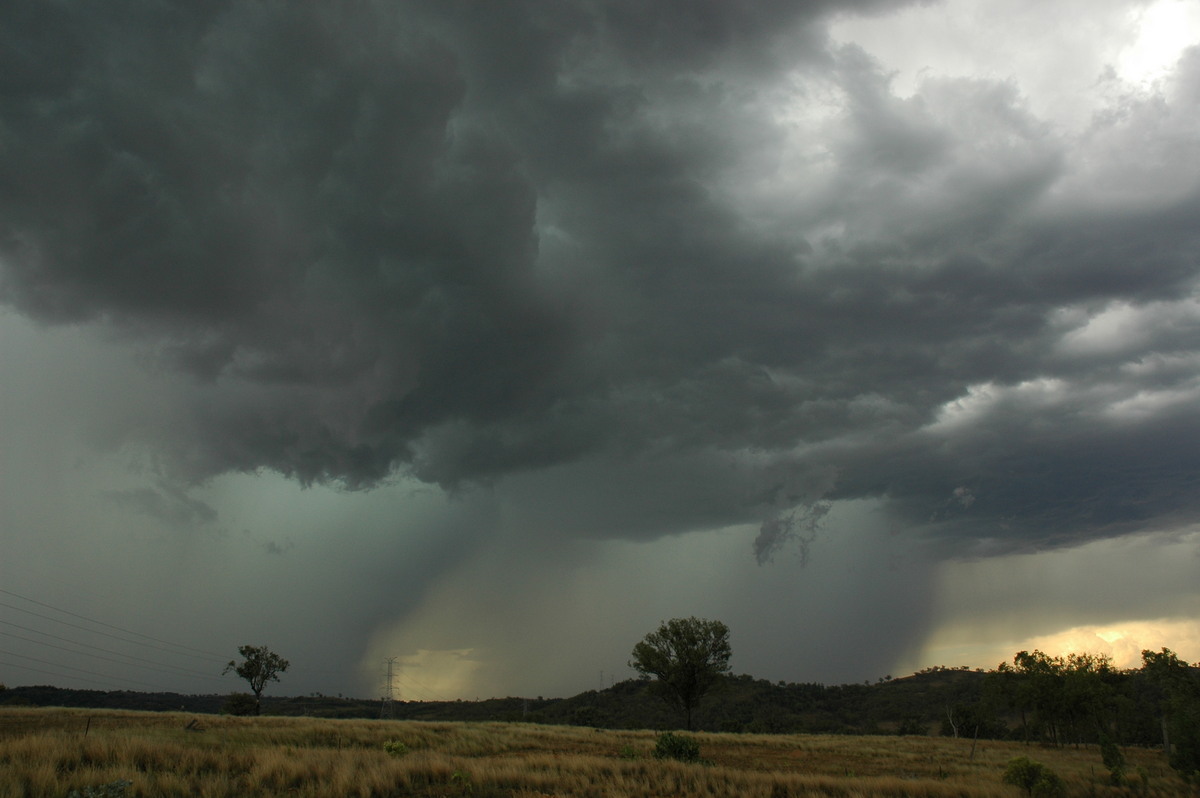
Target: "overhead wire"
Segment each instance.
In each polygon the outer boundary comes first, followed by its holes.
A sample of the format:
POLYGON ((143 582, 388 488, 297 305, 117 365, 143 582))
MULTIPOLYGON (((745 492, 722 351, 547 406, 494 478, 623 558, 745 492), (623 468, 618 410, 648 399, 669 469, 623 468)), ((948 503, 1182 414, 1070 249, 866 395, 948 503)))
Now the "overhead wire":
MULTIPOLYGON (((88 670, 60 664, 24 654, 0 649, 0 654, 25 659, 42 664, 66 670, 107 679, 111 682, 122 682, 150 688, 162 692, 173 692, 169 689, 160 685, 119 677, 111 677, 88 670)), ((73 676, 69 678, 80 678, 73 676)))
POLYGON ((90 623, 149 641, 149 643, 136 640, 131 640, 97 630, 79 626, 63 620, 40 614, 28 609, 1 602, 2 606, 96 634, 107 636, 128 643, 169 651, 170 653, 209 659, 220 661, 223 657, 213 653, 182 644, 157 638, 67 610, 49 604, 8 590, 0 589, 0 593, 90 623), (171 649, 180 649, 172 652, 171 649))
MULTIPOLYGON (((87 626, 0 600, 1 607, 93 636, 97 636, 171 657, 184 657, 212 664, 224 664, 228 661, 218 655, 190 646, 161 639, 90 617, 8 590, 0 589, 0 594, 94 625, 87 626)), ((93 644, 74 634, 68 637, 0 618, 0 624, 45 638, 37 639, 0 629, 0 636, 63 652, 92 661, 110 662, 125 668, 135 668, 152 672, 156 677, 177 679, 181 676, 216 681, 221 678, 216 674, 161 661, 162 657, 150 658, 139 652, 131 653, 93 644), (48 640, 69 644, 70 648, 52 643, 48 640)), ((8 650, 7 655, 74 672, 69 674, 8 662, 8 666, 33 672, 97 684, 121 683, 170 692, 171 688, 139 680, 103 674, 96 671, 67 665, 8 650), (102 679, 86 678, 75 674, 81 674, 102 679)))
POLYGON ((10 626, 71 644, 75 646, 91 648, 126 659, 120 660, 76 648, 71 648, 0 630, 0 636, 21 640, 45 647, 126 666, 156 671, 165 669, 185 675, 208 679, 217 679, 221 677, 151 660, 131 661, 134 657, 104 648, 91 646, 8 622, 0 619, 0 624, 10 626))
POLYGON ((431 700, 449 702, 453 700, 442 696, 432 689, 411 678, 406 678, 394 673, 393 680, 400 682, 403 687, 407 681, 410 685, 414 685, 423 692, 423 700, 431 700))

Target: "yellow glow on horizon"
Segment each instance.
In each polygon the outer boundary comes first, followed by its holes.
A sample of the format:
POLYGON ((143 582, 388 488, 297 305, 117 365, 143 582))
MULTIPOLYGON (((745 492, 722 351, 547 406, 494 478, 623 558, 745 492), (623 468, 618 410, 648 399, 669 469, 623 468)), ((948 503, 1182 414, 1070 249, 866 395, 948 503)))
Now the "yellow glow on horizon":
POLYGON ((984 641, 965 639, 968 630, 960 627, 951 632, 938 635, 928 644, 919 659, 921 668, 939 665, 954 667, 962 665, 991 669, 1000 663, 1010 661, 1016 652, 1039 650, 1051 656, 1065 656, 1071 653, 1103 654, 1110 657, 1116 667, 1124 669, 1141 667, 1141 650, 1169 648, 1188 662, 1200 661, 1200 620, 1189 618, 1168 618, 1129 621, 1108 625, 1085 625, 1068 628, 1053 633, 1001 641, 984 641))
MULTIPOLYGON (((414 653, 395 657, 392 669, 392 698, 402 701, 437 701, 454 700, 472 695, 476 674, 484 665, 475 648, 438 650, 419 649, 414 653)), ((361 667, 365 675, 379 673, 387 658, 381 652, 398 648, 376 639, 372 648, 373 654, 365 659, 361 667)), ((386 695, 386 677, 382 681, 382 691, 386 695)))

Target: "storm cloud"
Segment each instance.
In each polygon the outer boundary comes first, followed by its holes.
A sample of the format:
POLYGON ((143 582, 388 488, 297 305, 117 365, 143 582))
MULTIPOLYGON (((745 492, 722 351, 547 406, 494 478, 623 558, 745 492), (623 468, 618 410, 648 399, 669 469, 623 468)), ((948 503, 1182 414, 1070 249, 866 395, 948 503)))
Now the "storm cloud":
MULTIPOLYGON (((1092 76, 1096 94, 1083 124, 1052 117, 1014 76, 930 73, 901 94, 896 73, 865 47, 833 36, 837 20, 882 18, 910 7, 894 2, 530 2, 513 3, 202 4, 13 2, 0 13, 0 301, 40 326, 95 330, 170 384, 157 409, 108 430, 107 448, 138 447, 153 463, 144 485, 107 492, 110 501, 185 530, 217 522, 218 512, 193 495, 222 475, 276 472, 303 485, 365 491, 412 479, 458 497, 489 493, 532 537, 636 541, 747 524, 758 530, 743 543, 763 566, 790 548, 806 556, 833 502, 876 502, 887 522, 939 559, 1003 555, 1192 525, 1200 515, 1200 158, 1200 49, 1188 47, 1154 83, 1134 83, 1108 69, 1092 76)), ((287 543, 261 544, 286 559, 287 543)))

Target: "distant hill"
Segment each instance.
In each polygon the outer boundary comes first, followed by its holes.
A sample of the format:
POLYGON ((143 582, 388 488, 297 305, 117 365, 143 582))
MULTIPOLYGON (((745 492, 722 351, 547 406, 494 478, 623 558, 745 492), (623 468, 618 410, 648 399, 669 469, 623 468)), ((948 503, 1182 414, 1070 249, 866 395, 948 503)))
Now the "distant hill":
MULTIPOLYGON (((982 698, 984 673, 963 670, 933 669, 907 677, 866 684, 827 686, 817 684, 775 683, 745 675, 733 676, 704 699, 696 713, 696 727, 701 730, 745 732, 938 733, 948 708, 976 703, 982 698)), ((647 681, 626 680, 601 691, 591 690, 569 698, 496 698, 479 701, 394 701, 391 715, 397 719, 451 721, 522 721, 616 729, 673 729, 681 726, 682 716, 650 692, 647 681)), ((60 706, 219 713, 227 696, 64 689, 50 686, 13 687, 0 692, 0 705, 60 706)), ((264 714, 337 718, 379 718, 381 701, 313 695, 294 697, 264 697, 264 714)))

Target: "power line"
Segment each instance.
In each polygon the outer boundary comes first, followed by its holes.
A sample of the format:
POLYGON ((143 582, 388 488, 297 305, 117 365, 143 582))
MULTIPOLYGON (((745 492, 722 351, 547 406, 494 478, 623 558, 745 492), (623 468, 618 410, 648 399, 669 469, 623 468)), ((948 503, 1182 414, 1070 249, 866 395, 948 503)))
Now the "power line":
MULTIPOLYGON (((56 623, 93 634, 115 639, 128 644, 141 646, 176 655, 187 656, 199 659, 201 658, 211 661, 221 661, 221 657, 207 653, 189 653, 197 649, 190 649, 182 651, 176 651, 154 644, 126 638, 106 632, 71 623, 57 618, 3 602, 0 602, 0 607, 4 607, 21 612, 56 623)), ((120 628, 70 613, 66 614, 111 628, 121 629, 120 628)), ((151 640, 155 639, 136 633, 131 633, 151 640)), ((156 641, 168 645, 176 645, 165 641, 156 641)), ((9 593, 0 589, 0 593, 9 593)), ((33 602, 40 605, 40 602, 33 602)))
MULTIPOLYGON (((156 643, 189 652, 188 656, 200 656, 220 661, 224 657, 212 653, 181 644, 156 638, 139 632, 127 629, 76 613, 56 607, 41 601, 6 590, 0 588, 0 593, 82 620, 156 643)), ((29 610, 6 604, 0 604, 11 609, 38 615, 29 610)), ((65 621, 39 615, 48 620, 68 625, 65 621)), ((124 640, 122 641, 147 646, 150 644, 135 641, 124 640)), ((106 634, 95 630, 84 629, 88 631, 99 634, 106 634)))
POLYGON ((415 685, 425 694, 425 700, 434 700, 446 702, 452 701, 428 687, 412 679, 405 679, 397 675, 395 678, 403 684, 415 685))
MULTIPOLYGON (((181 674, 219 681, 220 677, 150 660, 134 661, 124 661, 74 648, 65 647, 8 632, 0 631, 0 636, 21 640, 45 647, 109 662, 128 667, 134 667, 161 672, 164 668, 181 674)), ((70 640, 0 620, 0 624, 11 626, 82 647, 87 644, 80 644, 70 640)), ((108 653, 131 660, 136 659, 131 656, 99 647, 87 646, 108 653)))
POLYGON ((110 687, 114 680, 100 681, 54 671, 50 671, 30 666, 17 664, 0 660, 0 666, 5 666, 18 669, 32 673, 71 679, 82 682, 86 682, 104 687, 110 687))
MULTIPOLYGON (((107 677, 96 672, 57 663, 15 652, 0 650, 0 654, 17 657, 39 663, 96 677, 108 678, 110 682, 122 682, 143 687, 148 687, 161 692, 170 692, 169 688, 154 684, 127 679, 107 677)), ((11 667, 25 667, 13 665, 11 667)), ((64 676, 65 674, 58 674, 64 676)))

